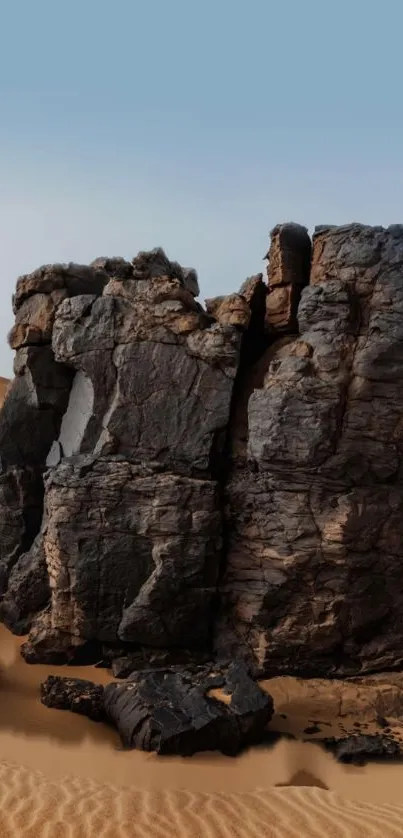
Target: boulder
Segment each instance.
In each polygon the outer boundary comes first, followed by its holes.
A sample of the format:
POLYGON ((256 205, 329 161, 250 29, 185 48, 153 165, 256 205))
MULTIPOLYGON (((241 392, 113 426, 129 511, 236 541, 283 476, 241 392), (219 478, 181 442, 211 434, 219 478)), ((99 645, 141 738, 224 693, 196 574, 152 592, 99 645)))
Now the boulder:
POLYGON ((104 702, 107 715, 117 727, 124 745, 162 754, 178 754, 189 756, 199 751, 218 750, 227 755, 234 756, 246 746, 260 741, 273 714, 273 701, 249 676, 243 664, 235 662, 229 665, 197 670, 173 669, 166 670, 160 669, 134 673, 123 683, 106 685, 104 695, 104 702))

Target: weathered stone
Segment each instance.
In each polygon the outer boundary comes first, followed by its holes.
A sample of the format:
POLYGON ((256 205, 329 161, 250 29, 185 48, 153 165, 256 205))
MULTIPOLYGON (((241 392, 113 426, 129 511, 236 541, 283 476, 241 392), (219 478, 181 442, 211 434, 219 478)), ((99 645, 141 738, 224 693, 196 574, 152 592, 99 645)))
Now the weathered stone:
POLYGON ((223 325, 230 325, 239 327, 242 329, 247 329, 251 316, 251 310, 247 301, 243 296, 236 294, 212 298, 206 300, 206 310, 216 320, 223 325))
POLYGON ((56 443, 68 400, 74 372, 69 367, 56 362, 51 346, 52 334, 57 311, 65 298, 90 289, 97 294, 101 293, 109 278, 105 271, 71 264, 44 267, 19 279, 13 301, 16 316, 15 325, 10 335, 10 345, 17 350, 14 367, 16 377, 10 386, 0 416, 0 434, 1 488, 4 493, 4 519, 0 520, 0 541, 2 545, 0 560, 0 589, 3 594, 9 586, 9 593, 2 604, 4 618, 9 626, 18 632, 27 629, 34 614, 45 605, 49 595, 49 585, 42 561, 38 560, 44 551, 25 556, 39 531, 43 506, 43 487, 42 476, 50 451, 56 443))
MULTIPOLYGON (((48 571, 42 541, 38 539, 27 553, 22 554, 9 572, 7 589, 0 604, 0 618, 16 635, 24 635, 28 633, 37 614, 44 609, 50 598, 50 589, 48 571)), ((38 508, 38 518, 40 518, 42 510, 38 508)), ((39 519, 34 530, 38 529, 39 519)), ((31 545, 28 537, 27 547, 31 545)), ((21 537, 16 543, 21 544, 21 537)))
MULTIPOLYGON (((242 338, 239 329, 229 323, 220 324, 195 301, 195 272, 170 262, 159 248, 149 254, 140 254, 131 266, 120 260, 97 259, 91 268, 78 276, 90 291, 90 276, 102 276, 102 297, 95 281, 94 292, 75 296, 72 269, 46 269, 30 277, 31 283, 19 283, 19 311, 36 299, 28 293, 51 293, 52 279, 69 295, 55 307, 51 347, 45 347, 56 369, 68 372, 68 383, 63 412, 45 435, 41 427, 42 446, 37 463, 50 469, 45 482, 45 515, 38 542, 19 562, 13 577, 9 577, 3 603, 4 620, 17 632, 33 621, 32 634, 22 650, 27 660, 73 660, 84 643, 127 644, 120 667, 128 667, 142 648, 194 650, 196 655, 204 654, 210 645, 222 551, 222 514, 216 477, 223 466, 224 443, 242 338), (36 620, 27 587, 41 578, 44 557, 48 579, 38 609, 44 607, 51 590, 50 605, 36 620)), ((15 371, 24 378, 23 402, 28 402, 26 375, 33 365, 33 346, 19 350, 15 371)), ((237 297, 238 305, 248 320, 251 312, 244 297, 237 297)))
POLYGON ((86 266, 70 263, 67 265, 61 264, 47 265, 43 266, 32 273, 23 276, 18 279, 13 301, 14 312, 16 313, 26 299, 36 294, 50 294, 56 291, 64 290, 69 297, 81 294, 101 294, 104 287, 110 278, 103 268, 86 266))
POLYGON ((331 751, 339 762, 353 764, 362 766, 372 760, 395 760, 401 756, 401 749, 399 743, 391 738, 386 736, 376 735, 364 735, 350 736, 339 739, 331 738, 320 740, 327 750, 331 751))
POLYGON ((265 322, 268 333, 279 333, 283 332, 292 333, 296 333, 298 329, 297 324, 297 315, 298 305, 300 298, 300 289, 295 285, 291 285, 284 286, 275 286, 269 293, 266 299, 266 313, 265 322))
POLYGON ((244 297, 244 298, 248 303, 251 309, 253 315, 255 312, 257 306, 257 313, 258 313, 265 308, 264 302, 267 294, 268 287, 264 281, 262 273, 249 277, 244 281, 239 290, 238 294, 244 297))
POLYGON ((104 708, 104 687, 84 679, 62 678, 55 676, 50 676, 41 685, 41 701, 46 707, 70 711, 87 717, 94 721, 99 722, 108 720, 104 708))
MULTIPOLYGON (((28 639, 21 647, 21 654, 27 663, 38 664, 58 665, 75 662, 78 656, 86 646, 86 641, 80 638, 59 630, 53 626, 51 607, 47 606, 44 610, 37 614, 32 622, 28 639)), ((83 654, 81 663, 96 663, 91 654, 87 657, 83 654)))
POLYGON ((4 594, 9 582, 10 574, 21 553, 29 549, 41 525, 42 511, 43 486, 40 474, 35 467, 24 467, 11 466, 0 474, 0 595, 4 594))
MULTIPOLYGON (((91 382, 94 393, 93 402, 88 411, 88 419, 92 416, 91 451, 96 447, 98 433, 98 450, 103 450, 139 461, 159 461, 167 467, 182 472, 207 471, 217 435, 225 431, 230 408, 233 383, 239 356, 241 336, 233 327, 222 327, 214 322, 206 329, 207 319, 193 298, 176 280, 153 279, 143 285, 141 281, 128 283, 138 291, 128 299, 114 298, 114 286, 108 285, 102 298, 80 297, 65 301, 58 311, 53 334, 53 345, 56 359, 83 372, 91 382), (183 334, 183 319, 192 318, 183 334), (192 387, 182 386, 191 380, 192 387)), ((124 286, 124 282, 115 282, 118 287, 124 286)))
POLYGON ((125 746, 165 754, 178 754, 189 756, 198 751, 219 750, 228 755, 235 755, 246 746, 260 741, 273 714, 273 703, 269 695, 265 693, 251 680, 242 664, 234 663, 226 667, 218 667, 213 670, 150 670, 134 674, 124 683, 106 685, 104 692, 105 712, 117 728, 125 746))
POLYGON ((403 390, 403 227, 372 228, 355 225, 321 228, 315 233, 309 286, 311 247, 305 228, 282 224, 272 232, 267 286, 260 275, 246 280, 239 293, 207 302, 207 311, 194 298, 198 292, 196 273, 169 260, 161 249, 139 254, 131 264, 117 258, 96 260, 92 266, 47 266, 19 280, 15 300, 16 377, 0 414, 0 542, 0 575, 4 620, 17 632, 35 624, 24 653, 31 659, 70 659, 88 644, 109 644, 125 673, 152 648, 161 663, 168 649, 207 654, 214 637, 215 649, 245 657, 257 672, 289 671, 312 674, 350 674, 403 665, 403 587, 399 564, 403 540, 403 390), (43 472, 46 468, 45 515, 37 541, 42 513, 43 472))
POLYGON ((199 296, 199 287, 197 273, 193 268, 182 268, 182 280, 185 288, 195 297, 199 296))
POLYGON ((125 260, 121 257, 115 257, 111 258, 105 257, 98 257, 90 263, 90 268, 100 269, 106 272, 109 277, 115 277, 120 279, 133 278, 133 265, 125 260))
POLYGON ((240 643, 261 672, 288 671, 309 674, 347 674, 399 667, 403 662, 403 586, 398 566, 403 540, 402 426, 403 392, 399 384, 403 377, 403 230, 352 226, 321 231, 314 238, 311 285, 303 291, 298 313, 300 337, 275 353, 248 402, 248 462, 235 463, 227 487, 227 569, 221 588, 224 619, 216 626, 217 646, 228 648, 230 634, 239 653, 240 643))
POLYGON ((170 262, 162 248, 155 248, 154 250, 146 252, 140 252, 133 260, 133 278, 140 280, 151 280, 155 278, 166 277, 169 279, 177 279, 183 287, 187 289, 195 298, 199 293, 199 289, 196 270, 189 268, 182 268, 178 262, 170 262))
POLYGON ((266 299, 265 328, 269 336, 273 339, 276 335, 287 334, 294 334, 298 333, 297 312, 302 290, 309 282, 311 254, 311 243, 307 230, 299 225, 289 223, 276 226, 271 233, 271 246, 267 255, 268 261, 267 273, 268 281, 268 293, 266 299))
MULTIPOLYGON (((42 474, 50 447, 58 431, 67 403, 71 379, 70 371, 55 363, 50 346, 20 348, 16 360, 16 377, 9 388, 0 415, 0 591, 3 595, 8 587, 11 571, 21 555, 29 550, 41 526, 43 503, 43 487, 42 474)), ((12 627, 11 614, 15 615, 19 627, 21 601, 15 602, 15 609, 10 601, 8 624, 12 627)), ((49 591, 44 576, 44 599, 49 591)), ((31 579, 30 561, 27 565, 27 574, 31 579)), ((18 590, 14 589, 19 600, 21 589, 17 584, 18 590)), ((27 614, 31 606, 27 601, 27 614)))
POLYGON ((51 294, 41 294, 39 293, 27 298, 21 305, 17 311, 15 325, 11 331, 9 337, 9 344, 11 348, 17 350, 23 346, 39 344, 50 343, 51 339, 56 307, 51 294))
POLYGON ((129 652, 122 652, 118 657, 113 649, 108 650, 106 654, 106 661, 109 661, 113 674, 115 678, 126 678, 134 672, 149 669, 167 669, 173 666, 187 668, 195 665, 199 666, 207 664, 211 658, 210 652, 197 649, 186 649, 173 647, 169 649, 155 649, 143 646, 129 652))
POLYGON ((271 244, 267 257, 269 261, 267 273, 270 289, 278 285, 293 285, 304 286, 309 283, 309 279, 311 252, 311 242, 306 228, 294 223, 284 223, 276 226, 271 233, 271 244))
POLYGON ((211 629, 210 616, 215 597, 221 547, 220 526, 221 522, 214 482, 197 480, 156 472, 115 459, 96 461, 81 459, 78 464, 66 461, 48 475, 46 486, 46 508, 47 522, 43 540, 52 591, 52 626, 75 637, 110 642, 120 639, 146 645, 167 647, 184 643, 189 647, 205 644, 211 629), (92 498, 93 507, 88 511, 88 497, 92 498))
POLYGON ((56 364, 50 347, 28 347, 20 350, 17 355, 16 368, 17 375, 11 385, 0 413, 0 457, 3 469, 14 466, 28 467, 33 466, 43 466, 52 442, 57 435, 68 400, 72 377, 70 370, 56 364))

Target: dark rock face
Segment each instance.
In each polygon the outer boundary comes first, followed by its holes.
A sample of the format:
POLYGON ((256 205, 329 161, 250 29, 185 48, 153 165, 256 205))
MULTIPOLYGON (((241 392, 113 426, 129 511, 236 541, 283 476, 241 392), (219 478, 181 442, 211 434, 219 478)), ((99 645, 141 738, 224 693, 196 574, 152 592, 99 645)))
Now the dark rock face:
POLYGON ((333 753, 338 761, 357 765, 364 765, 372 760, 379 760, 396 759, 401 755, 400 744, 387 736, 375 735, 359 735, 357 736, 351 736, 341 739, 326 739, 321 741, 325 748, 333 753))
POLYGON ((210 613, 215 595, 221 540, 221 524, 215 482, 178 476, 140 466, 131 465, 128 461, 105 457, 96 461, 83 456, 76 462, 66 460, 48 476, 46 484, 46 505, 47 527, 44 539, 49 574, 52 581, 52 627, 80 638, 113 642, 120 640, 159 647, 179 646, 185 637, 187 646, 199 647, 207 643, 210 626, 210 613), (88 518, 88 497, 92 497, 93 513, 88 518))
POLYGON ((41 700, 47 707, 68 710, 85 715, 96 721, 111 721, 118 730, 124 746, 165 754, 191 755, 198 751, 219 750, 225 754, 233 756, 246 746, 260 741, 273 714, 273 700, 253 682, 242 664, 233 663, 226 667, 208 668, 179 668, 149 670, 131 675, 126 682, 109 684, 105 688, 84 680, 50 676, 41 686, 41 700))
POLYGON ((304 227, 284 224, 273 229, 266 283, 261 274, 246 280, 239 293, 208 300, 204 309, 197 301, 197 273, 168 260, 162 249, 140 254, 130 263, 118 258, 100 258, 90 266, 47 266, 19 280, 14 300, 16 322, 9 341, 16 350, 15 377, 0 413, 0 586, 2 620, 16 633, 32 632, 22 651, 29 661, 71 660, 77 655, 98 655, 126 674, 151 658, 157 664, 209 655, 213 643, 218 658, 244 657, 257 675, 283 671, 301 674, 346 675, 399 667, 403 662, 403 577, 400 571, 403 528, 403 227, 374 228, 357 225, 317 228, 312 245, 304 227))
MULTIPOLYGON (((98 259, 88 268, 50 266, 18 281, 14 302, 17 318, 12 340, 36 342, 18 353, 48 353, 46 402, 50 412, 49 426, 38 425, 38 467, 41 477, 45 464, 44 499, 39 494, 36 524, 14 569, 5 568, 2 618, 14 632, 32 631, 22 651, 29 662, 69 661, 88 644, 110 644, 111 653, 123 642, 125 660, 116 668, 126 670, 130 660, 145 659, 142 649, 194 651, 197 656, 209 649, 217 600, 217 584, 222 555, 222 512, 218 480, 223 464, 223 450, 243 332, 248 326, 252 310, 243 295, 211 300, 206 312, 195 299, 198 289, 196 272, 169 261, 161 249, 141 254, 130 264, 118 259, 98 259), (56 370, 68 378, 65 390, 50 380, 56 370), (59 410, 58 394, 62 392, 64 401, 59 410)), ((2 414, 3 420, 14 400, 9 396, 2 414)), ((30 404, 24 379, 23 405, 30 404)))
POLYGON ((303 290, 298 312, 299 337, 276 348, 276 343, 260 361, 260 377, 247 403, 247 453, 236 462, 227 485, 227 530, 229 534, 226 575, 222 585, 224 603, 217 645, 242 647, 260 672, 286 671, 303 674, 346 674, 398 667, 403 663, 403 578, 400 570, 403 490, 402 473, 403 343, 403 227, 375 228, 352 225, 319 230, 314 237, 310 285, 303 290))
MULTIPOLYGON (((0 595, 6 591, 10 574, 21 556, 30 548, 41 526, 43 507, 43 484, 42 477, 50 447, 57 437, 68 402, 73 376, 72 371, 62 364, 56 363, 51 345, 53 326, 58 308, 64 299, 89 288, 99 294, 109 278, 105 272, 72 264, 67 266, 47 266, 19 279, 13 301, 16 320, 9 337, 10 346, 16 350, 14 367, 15 377, 7 393, 0 415, 0 595)), ((21 620, 30 619, 30 608, 37 609, 48 598, 48 584, 45 580, 42 596, 31 598, 21 610, 21 596, 15 608, 15 627, 21 628, 21 620)), ((32 576, 31 562, 23 558, 18 576, 32 576)), ((8 616, 13 610, 13 593, 11 589, 8 616)), ((38 574, 43 579, 43 567, 38 574)), ((16 582, 15 576, 10 589, 16 582)), ((38 575, 35 584, 38 589, 38 575)))
POLYGON ((50 588, 48 570, 42 540, 38 537, 29 551, 21 555, 9 574, 7 589, 1 604, 1 615, 3 623, 10 627, 15 634, 24 635, 28 633, 36 617, 46 606, 50 598, 50 588))

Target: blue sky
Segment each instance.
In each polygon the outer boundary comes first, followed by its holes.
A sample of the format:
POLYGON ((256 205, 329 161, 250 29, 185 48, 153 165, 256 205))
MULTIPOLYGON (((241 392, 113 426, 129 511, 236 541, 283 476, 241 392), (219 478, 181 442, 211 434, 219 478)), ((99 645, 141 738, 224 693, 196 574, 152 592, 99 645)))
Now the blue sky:
POLYGON ((12 356, 4 340, 12 323, 11 296, 17 276, 49 261, 89 261, 99 255, 122 255, 130 259, 138 250, 161 245, 170 257, 198 269, 202 297, 237 290, 245 277, 262 269, 270 228, 279 221, 292 220, 308 225, 357 221, 386 225, 403 221, 403 0, 316 2, 240 0, 141 0, 3 0, 0 13, 0 335, 0 375, 11 375, 12 356))

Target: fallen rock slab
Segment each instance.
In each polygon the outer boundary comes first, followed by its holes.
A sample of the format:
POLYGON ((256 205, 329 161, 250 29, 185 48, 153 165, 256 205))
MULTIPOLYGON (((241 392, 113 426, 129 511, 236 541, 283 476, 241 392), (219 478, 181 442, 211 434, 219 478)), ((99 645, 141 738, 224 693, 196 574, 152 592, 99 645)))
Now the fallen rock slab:
POLYGON ((67 710, 85 715, 96 721, 109 721, 117 728, 124 746, 165 754, 191 755, 199 751, 218 750, 227 755, 234 756, 246 746, 262 740, 273 713, 273 701, 250 677, 243 663, 233 663, 226 667, 185 669, 178 667, 167 669, 150 669, 132 674, 125 682, 113 683, 103 687, 84 680, 51 676, 41 685, 41 701, 48 707, 67 710))
POLYGON ((402 755, 399 743, 386 736, 380 735, 357 735, 339 739, 331 738, 321 740, 321 742, 327 750, 331 751, 339 762, 359 765, 363 765, 372 760, 376 760, 395 759, 402 755))
POLYGON ((125 683, 107 685, 104 694, 105 711, 118 730, 124 745, 162 754, 177 754, 189 756, 199 751, 218 750, 227 755, 235 755, 246 746, 260 741, 273 714, 273 701, 252 679, 242 663, 234 663, 214 670, 203 668, 194 670, 179 668, 151 670, 133 673, 125 683))

